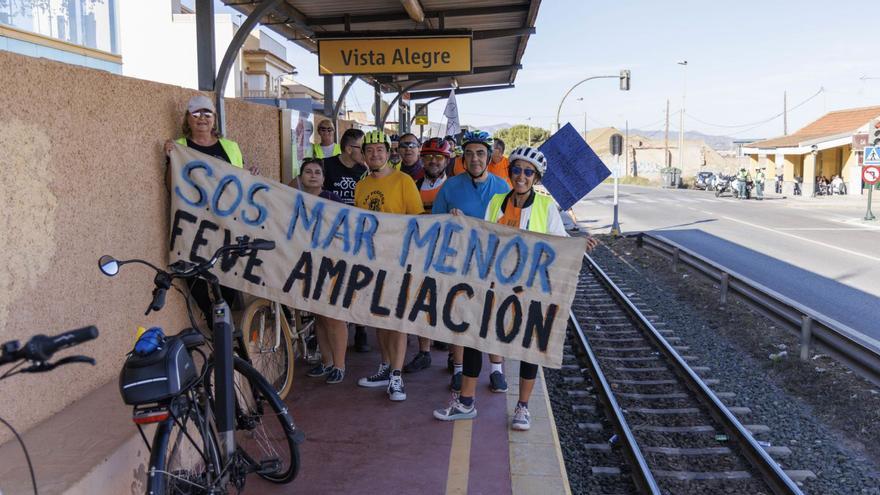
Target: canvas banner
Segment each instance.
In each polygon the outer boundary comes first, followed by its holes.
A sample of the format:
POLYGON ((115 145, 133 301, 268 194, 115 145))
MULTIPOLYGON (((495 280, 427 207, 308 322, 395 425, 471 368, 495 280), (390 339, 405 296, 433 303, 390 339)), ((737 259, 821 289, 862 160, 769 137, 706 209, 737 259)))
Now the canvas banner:
POLYGON ((275 250, 257 252, 240 259, 228 256, 218 261, 213 270, 223 285, 296 308, 346 321, 413 334, 550 367, 560 367, 567 322, 585 247, 585 240, 536 234, 468 217, 445 215, 395 215, 350 207, 314 196, 242 170, 177 144, 171 155, 170 259, 198 262, 211 256, 217 248, 242 236, 275 241, 275 250))

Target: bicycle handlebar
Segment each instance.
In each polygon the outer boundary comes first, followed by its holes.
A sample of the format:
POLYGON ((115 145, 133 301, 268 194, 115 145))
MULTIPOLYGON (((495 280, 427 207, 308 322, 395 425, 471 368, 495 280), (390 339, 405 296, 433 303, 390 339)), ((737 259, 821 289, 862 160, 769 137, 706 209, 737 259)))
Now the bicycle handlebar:
POLYGON ((0 365, 20 360, 26 360, 38 362, 46 362, 59 350, 77 345, 90 340, 97 338, 99 332, 95 326, 88 326, 59 334, 55 336, 35 335, 22 347, 18 347, 18 341, 13 341, 3 344, 2 355, 0 355, 0 365))

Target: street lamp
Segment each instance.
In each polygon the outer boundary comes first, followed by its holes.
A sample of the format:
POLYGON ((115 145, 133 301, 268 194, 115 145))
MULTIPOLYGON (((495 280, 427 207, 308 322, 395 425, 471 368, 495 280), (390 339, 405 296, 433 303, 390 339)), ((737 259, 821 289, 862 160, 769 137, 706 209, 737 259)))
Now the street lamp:
POLYGON ((683 174, 684 139, 683 119, 685 112, 686 86, 686 70, 688 62, 686 60, 676 63, 683 67, 683 80, 682 101, 680 113, 680 126, 679 149, 679 169, 683 174))
POLYGON ((528 121, 528 126, 527 124, 528 129, 528 133, 527 146, 531 147, 531 127, 530 123, 532 119, 532 117, 528 117, 526 120, 528 121))
MULTIPOLYGON (((587 114, 585 110, 584 112, 584 140, 586 140, 587 130, 587 114)), ((584 98, 583 97, 579 97, 576 101, 583 102, 584 98)))
POLYGON ((612 75, 594 76, 583 79, 571 87, 563 96, 558 107, 556 119, 556 132, 558 132, 561 127, 560 122, 561 109, 564 102, 568 95, 578 86, 583 83, 594 79, 609 78, 617 78, 620 82, 620 89, 627 92, 630 88, 630 70, 624 69, 617 75, 612 75))

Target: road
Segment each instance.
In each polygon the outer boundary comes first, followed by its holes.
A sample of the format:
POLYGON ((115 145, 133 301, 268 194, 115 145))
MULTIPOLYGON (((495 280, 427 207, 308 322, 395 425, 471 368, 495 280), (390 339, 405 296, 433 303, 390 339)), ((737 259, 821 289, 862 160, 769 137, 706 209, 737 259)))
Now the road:
MULTIPOLYGON (((762 201, 739 201, 729 197, 715 198, 711 192, 688 190, 673 190, 634 186, 620 186, 619 219, 622 232, 652 231, 680 244, 724 266, 851 327, 869 337, 880 347, 880 261, 880 222, 864 222, 865 203, 855 198, 822 198, 815 200, 769 198, 762 201)), ((608 233, 612 219, 613 186, 602 184, 574 207, 579 223, 596 233, 608 233)))

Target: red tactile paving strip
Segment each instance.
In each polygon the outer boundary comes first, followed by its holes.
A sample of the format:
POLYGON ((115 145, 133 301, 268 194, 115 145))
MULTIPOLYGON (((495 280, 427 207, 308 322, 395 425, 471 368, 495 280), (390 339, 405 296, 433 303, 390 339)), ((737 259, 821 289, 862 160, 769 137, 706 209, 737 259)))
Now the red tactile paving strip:
MULTIPOLYGON (((375 372, 378 365, 378 352, 359 354, 349 349, 345 382, 328 386, 322 379, 305 377, 306 365, 298 362, 293 388, 286 401, 297 425, 307 438, 300 446, 302 465, 299 476, 290 485, 273 485, 253 476, 248 479, 246 494, 445 494, 454 424, 435 420, 431 412, 446 403, 450 397, 445 351, 432 351, 432 368, 403 376, 408 399, 399 403, 390 402, 384 388, 370 389, 357 386, 357 379, 375 372)), ((507 416, 505 394, 492 394, 488 388, 489 362, 485 360, 477 394, 478 416, 473 426, 468 494, 500 494, 511 493, 507 416)), ((415 337, 410 337, 408 360, 417 348, 415 337)), ((375 344, 374 334, 369 332, 371 345, 375 344)))

